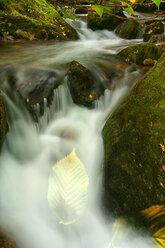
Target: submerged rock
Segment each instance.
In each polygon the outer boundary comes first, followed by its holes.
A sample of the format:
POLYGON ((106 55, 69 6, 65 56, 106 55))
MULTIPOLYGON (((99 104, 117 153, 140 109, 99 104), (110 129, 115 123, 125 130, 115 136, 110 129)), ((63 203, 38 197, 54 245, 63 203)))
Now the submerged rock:
POLYGON ((6 115, 6 111, 3 99, 1 92, 0 93, 0 151, 5 138, 7 130, 7 124, 6 115))
POLYGON ((137 83, 130 94, 120 105, 107 121, 103 130, 103 134, 105 153, 105 167, 104 180, 105 191, 104 198, 108 210, 117 215, 125 215, 128 217, 132 217, 138 220, 140 211, 154 205, 164 204, 165 200, 165 170, 164 166, 165 154, 165 85, 165 57, 164 53, 155 66, 145 74, 141 80, 137 83))
POLYGON ((104 88, 95 84, 95 80, 91 72, 78 62, 76 61, 72 61, 69 66, 69 68, 67 74, 67 82, 73 99, 74 103, 90 108, 94 107, 94 100, 98 99, 101 93, 102 94, 104 92, 104 88))
MULTIPOLYGON (((118 17, 105 14, 101 17, 99 17, 97 13, 93 12, 89 12, 88 16, 87 17, 87 22, 88 28, 92 29, 93 31, 97 30, 101 30, 106 29, 111 31, 115 29, 120 23, 124 21, 125 20, 118 17)), ((123 13, 119 8, 117 9, 113 8, 115 9, 112 9, 112 14, 114 14, 118 15, 122 17, 125 17, 123 13)))
POLYGON ((127 20, 123 22, 117 27, 116 31, 115 31, 118 36, 122 38, 129 39, 134 39, 138 37, 139 37, 141 29, 142 29, 141 25, 135 20, 131 19, 129 20, 127 20))
POLYGON ((145 43, 143 44, 133 45, 126 48, 119 52, 119 54, 122 58, 123 56, 127 62, 131 62, 135 63, 139 65, 143 65, 143 61, 150 58, 150 59, 154 60, 158 60, 162 53, 161 49, 154 44, 152 43, 145 43))

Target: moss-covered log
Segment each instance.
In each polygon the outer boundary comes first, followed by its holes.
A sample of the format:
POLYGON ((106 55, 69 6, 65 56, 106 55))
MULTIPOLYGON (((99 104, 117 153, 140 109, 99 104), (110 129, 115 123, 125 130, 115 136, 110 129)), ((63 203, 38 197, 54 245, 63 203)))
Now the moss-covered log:
POLYGON ((137 83, 130 94, 116 110, 107 121, 104 127, 103 132, 105 151, 105 194, 104 196, 107 208, 118 215, 122 215, 133 216, 139 218, 138 213, 143 209, 150 207, 151 205, 164 204, 165 200, 165 169, 164 165, 165 161, 165 81, 165 56, 164 53, 155 66, 145 74, 141 80, 137 83))

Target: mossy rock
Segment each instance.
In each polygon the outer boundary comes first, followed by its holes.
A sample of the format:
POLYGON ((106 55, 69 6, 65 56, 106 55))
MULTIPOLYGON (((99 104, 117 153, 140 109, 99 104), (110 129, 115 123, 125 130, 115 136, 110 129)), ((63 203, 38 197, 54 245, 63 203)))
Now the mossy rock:
POLYGON ((115 33, 120 37, 122 38, 129 39, 134 39, 140 36, 140 32, 142 29, 140 24, 135 20, 129 19, 131 20, 127 20, 121 23, 117 28, 115 33))
POLYGON ((148 41, 152 36, 152 35, 163 34, 164 32, 164 26, 162 22, 158 21, 156 21, 152 22, 146 23, 147 25, 145 29, 144 36, 143 34, 144 41, 148 41))
POLYGON ((90 108, 93 108, 94 106, 94 100, 95 100, 99 98, 100 94, 104 92, 104 90, 100 90, 98 85, 97 85, 93 76, 91 72, 85 67, 78 62, 76 61, 72 61, 69 66, 69 68, 67 74, 67 81, 72 97, 73 100, 76 104, 90 108))
POLYGON ((6 115, 6 111, 3 99, 1 92, 0 93, 0 151, 5 138, 7 130, 7 124, 6 115))
MULTIPOLYGON (((106 29, 111 31, 115 29, 120 23, 124 21, 124 19, 121 19, 115 16, 113 16, 105 14, 101 17, 100 18, 96 12, 89 12, 88 16, 87 17, 87 22, 88 28, 92 29, 93 31, 97 30, 101 30, 106 29)), ((117 9, 113 8, 112 10, 112 14, 114 14, 118 15, 122 17, 125 17, 123 13, 120 9, 120 8, 117 9)))
POLYGON ((153 59, 154 60, 158 60, 160 57, 162 53, 161 49, 154 44, 152 43, 142 43, 144 44, 133 45, 126 48, 121 51, 120 51, 118 55, 119 55, 122 57, 124 57, 127 62, 131 62, 135 63, 139 65, 143 65, 143 61, 149 58, 153 59))
POLYGON ((41 69, 23 66, 15 67, 10 65, 0 66, 0 89, 4 91, 14 102, 15 98, 15 94, 16 92, 22 101, 22 104, 24 104, 34 119, 37 120, 36 112, 34 106, 34 105, 39 104, 40 106, 40 114, 42 115, 44 111, 44 98, 46 98, 48 106, 51 104, 53 96, 53 90, 57 88, 61 84, 63 77, 61 74, 60 78, 57 73, 53 70, 46 70, 41 69))
POLYGON ((103 130, 104 148, 105 149, 104 186, 105 191, 104 196, 106 206, 109 212, 111 212, 119 216, 124 215, 138 220, 140 211, 154 205, 160 205, 165 203, 165 171, 164 167, 165 155, 164 149, 165 141, 165 56, 164 53, 155 66, 146 73, 143 77, 135 86, 130 94, 119 106, 109 118, 106 123, 103 130))
POLYGON ((71 27, 68 23, 66 23, 60 15, 55 9, 52 5, 48 4, 45 0, 33 0, 35 1, 30 0, 24 1, 26 0, 17 1, 15 0, 10 3, 6 0, 3 4, 3 10, 0 14, 0 39, 4 39, 7 37, 12 37, 15 39, 44 39, 67 40, 78 40, 78 35, 75 29, 71 27), (40 32, 41 30, 46 30, 47 33, 40 32))

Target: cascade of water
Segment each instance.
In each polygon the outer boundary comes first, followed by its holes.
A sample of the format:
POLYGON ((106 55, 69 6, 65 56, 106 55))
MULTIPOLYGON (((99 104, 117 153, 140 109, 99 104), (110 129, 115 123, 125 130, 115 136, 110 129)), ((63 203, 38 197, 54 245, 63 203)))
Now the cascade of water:
MULTIPOLYGON (((5 96, 9 111, 8 115, 10 129, 0 159, 0 228, 15 240, 19 248, 62 248, 66 247, 71 248, 97 248, 112 247, 108 242, 114 240, 111 222, 103 216, 100 205, 103 167, 103 143, 101 134, 103 126, 107 117, 128 93, 130 89, 129 80, 126 70, 125 77, 114 90, 106 90, 104 96, 99 99, 95 104, 95 109, 91 110, 74 105, 68 90, 65 84, 61 85, 54 91, 54 95, 52 103, 50 107, 47 106, 47 100, 44 98, 44 115, 40 117, 37 126, 35 126, 24 110, 20 108, 21 104, 16 104, 12 102, 5 96), (47 197, 48 187, 48 180, 52 166, 71 152, 74 147, 77 155, 85 167, 89 180, 88 204, 85 211, 79 220, 75 223, 68 226, 60 225, 56 217, 51 211, 48 205, 47 197)), ((12 62, 23 63, 37 66, 47 68, 64 65, 74 59, 79 61, 89 66, 91 62, 95 63, 99 56, 107 54, 116 53, 118 48, 133 43, 139 42, 138 40, 132 41, 125 41, 116 37, 112 32, 106 31, 102 31, 94 32, 88 29, 86 25, 83 21, 78 20, 74 25, 79 25, 78 30, 81 40, 76 42, 59 43, 39 46, 32 50, 29 46, 20 49, 22 57, 15 60, 15 50, 10 57, 12 62)), ((122 248, 129 247, 139 248, 143 247, 148 248, 152 248, 153 246, 149 239, 136 232, 131 233, 129 237, 125 239, 125 231, 126 227, 124 226, 115 242, 116 247, 122 248)), ((39 117, 40 108, 39 103, 35 107, 35 111, 39 117)), ((64 74, 62 69, 58 72, 64 74)), ((9 62, 6 58, 5 62, 9 62)))
MULTIPOLYGON (((128 91, 128 87, 124 86, 114 91, 107 91, 104 96, 97 104, 97 109, 91 110, 81 107, 75 106, 72 102, 68 91, 65 86, 61 86, 54 94, 54 100, 50 110, 45 106, 45 114, 39 123, 40 129, 40 133, 32 126, 32 122, 28 119, 22 118, 23 114, 17 107, 11 104, 9 98, 7 100, 10 110, 9 115, 11 119, 10 131, 0 160, 1 167, 0 172, 0 225, 3 230, 15 239, 19 247, 24 248, 51 248, 55 247, 62 248, 67 247, 74 248, 83 248, 87 247, 96 248, 104 248, 112 238, 111 227, 102 216, 100 209, 100 197, 102 176, 103 154, 103 146, 101 134, 101 127, 108 113, 110 113, 122 98, 128 91), (49 209, 47 201, 48 179, 51 167, 58 161, 71 152, 74 147, 80 159, 85 166, 89 179, 89 201, 85 212, 77 222, 69 226, 63 226, 58 223, 56 218, 49 209), (35 156, 32 156, 32 151, 37 145, 38 150, 35 156), (19 122, 14 121, 16 115, 18 116, 19 122), (23 153, 25 157, 24 159, 19 155, 23 153)), ((152 247, 152 244, 147 240, 142 239, 136 234, 131 244, 138 240, 138 246, 152 247)), ((122 241, 121 248, 126 247, 128 240, 124 241, 122 231, 119 236, 122 241)))

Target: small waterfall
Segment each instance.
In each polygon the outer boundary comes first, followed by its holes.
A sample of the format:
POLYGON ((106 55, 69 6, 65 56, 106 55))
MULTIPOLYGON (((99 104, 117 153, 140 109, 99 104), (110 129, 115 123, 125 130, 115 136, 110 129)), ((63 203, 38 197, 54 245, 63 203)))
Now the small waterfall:
MULTIPOLYGON (((107 90, 104 96, 96 104, 98 108, 91 110, 73 104, 66 86, 60 86, 54 93, 54 99, 49 109, 45 99, 45 114, 40 120, 37 129, 29 118, 25 118, 22 110, 21 110, 7 99, 7 103, 10 109, 9 116, 11 120, 10 129, 0 160, 0 226, 9 236, 13 237, 20 248, 52 248, 56 247, 61 248, 67 247, 74 248, 83 248, 87 247, 96 248, 105 248, 113 238, 112 226, 111 222, 107 221, 101 211, 100 203, 103 167, 103 144, 101 135, 102 127, 108 113, 112 112, 116 106, 129 91, 129 86, 124 86, 113 91, 107 90), (51 167, 58 161, 70 153, 74 147, 79 158, 85 166, 89 179, 89 200, 87 208, 81 218, 75 223, 68 226, 60 225, 55 217, 50 210, 47 200, 48 180, 51 167), (15 116, 19 120, 15 122, 15 116)), ((136 232, 132 236, 127 239, 124 238, 125 226, 119 233, 116 242, 121 248, 130 247, 139 247, 152 248, 152 243, 136 232)))
MULTIPOLYGON (((117 236, 114 232, 113 224, 115 220, 103 215, 101 205, 102 180, 104 155, 103 153, 102 128, 107 118, 128 93, 140 74, 138 70, 130 72, 128 68, 122 76, 114 79, 114 85, 111 90, 107 89, 102 97, 95 102, 95 109, 90 110, 84 107, 76 106, 73 102, 65 82, 61 85, 53 92, 54 96, 50 107, 48 107, 47 99, 44 99, 44 113, 42 117, 39 117, 40 109, 40 104, 35 104, 35 112, 39 118, 39 122, 35 125, 23 107, 19 100, 11 101, 6 95, 5 98, 8 109, 9 131, 0 158, 0 228, 15 240, 19 248, 62 248, 66 247, 71 248, 110 248, 114 247, 125 248, 152 248, 153 245, 149 237, 144 236, 140 231, 130 229, 125 223, 120 229, 117 236), (78 221, 69 226, 61 225, 49 207, 47 198, 49 177, 52 167, 60 160, 72 152, 74 148, 78 157, 84 165, 89 179, 88 203, 85 211, 78 221), (130 232, 128 236, 125 235, 130 232)), ((67 20, 73 25, 76 25, 81 40, 75 42, 38 44, 33 46, 24 44, 16 49, 10 45, 4 48, 0 63, 12 63, 18 67, 22 64, 28 67, 51 69, 55 69, 61 75, 65 75, 67 64, 73 60, 76 60, 91 69, 100 82, 105 83, 105 74, 100 67, 103 63, 107 68, 111 68, 115 58, 110 59, 109 55, 116 54, 119 49, 128 45, 140 42, 140 40, 134 40, 130 41, 117 38, 114 33, 107 31, 100 31, 94 32, 88 29, 84 21, 78 20, 73 24, 72 20, 67 20), (5 54, 10 46, 10 56, 5 57, 5 54)))

